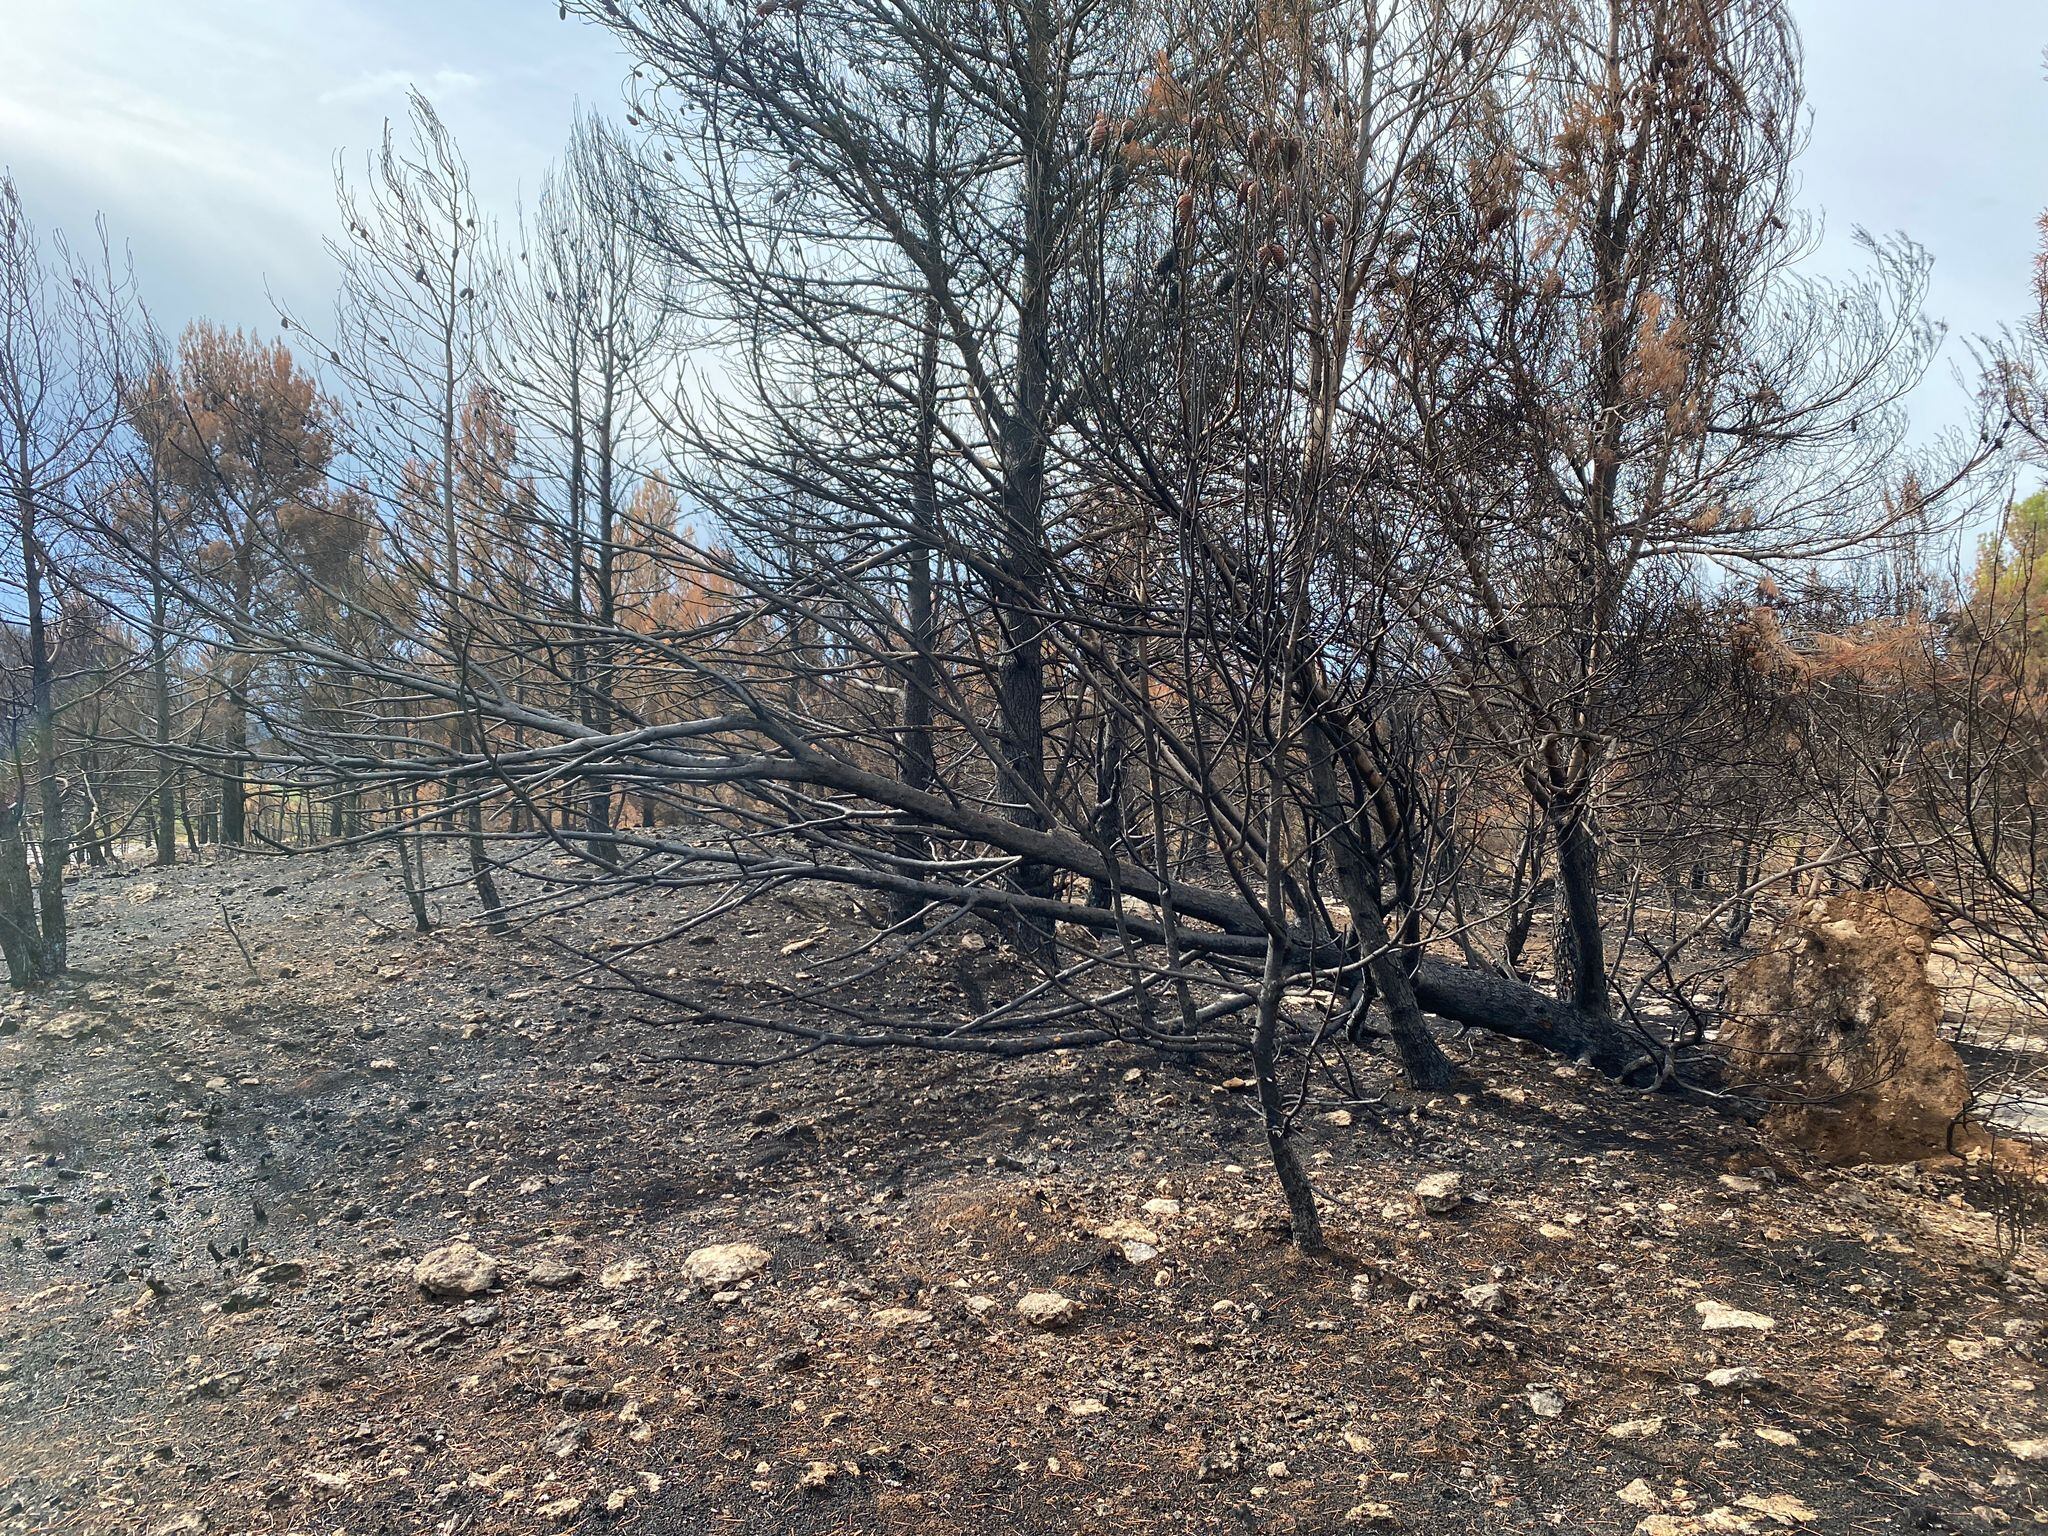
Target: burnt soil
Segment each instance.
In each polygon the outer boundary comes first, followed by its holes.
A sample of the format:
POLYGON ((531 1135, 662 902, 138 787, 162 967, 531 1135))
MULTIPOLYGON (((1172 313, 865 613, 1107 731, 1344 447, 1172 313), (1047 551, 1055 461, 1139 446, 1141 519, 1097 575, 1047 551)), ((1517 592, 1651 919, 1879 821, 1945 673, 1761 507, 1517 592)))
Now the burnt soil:
MULTIPOLYGON (((286 859, 212 854, 178 870, 92 870, 74 883, 75 977, 0 1010, 0 1531, 130 1532, 1413 1532, 1986 1531, 2048 1524, 2042 1250, 2005 1258, 1957 1165, 1836 1172, 1802 1161, 1711 1106, 1640 1094, 1492 1038, 1445 1036, 1475 1086, 1456 1095, 1404 1095, 1384 1059, 1313 1079, 1303 1138, 1334 1246, 1312 1258, 1289 1247, 1255 1109, 1230 1060, 1182 1066, 1127 1048, 1009 1060, 845 1052, 728 1066, 769 1046, 650 1023, 548 939, 626 946, 684 897, 589 905, 502 940, 467 927, 456 895, 440 894, 441 932, 411 933, 388 855, 357 851, 286 859), (431 1300, 413 1279, 421 1254, 463 1239, 498 1261, 498 1285, 469 1300, 431 1300), (719 1241, 768 1249, 765 1273, 718 1296, 685 1283, 684 1256, 719 1241), (1014 1308, 1027 1291, 1059 1291, 1081 1307, 1064 1328, 1033 1330, 1014 1308), (1457 1171, 1465 1200, 1444 1214, 1417 1209, 1416 1180, 1457 1171), (1705 1328, 1702 1301, 1769 1318, 1771 1327, 1705 1328), (543 1288, 526 1277, 541 1258, 582 1280, 543 1288)), ((671 946, 679 978, 731 994, 830 977, 846 914, 806 895, 752 905, 671 946)), ((890 999, 902 1007, 975 995, 1004 960, 971 934, 890 999)))

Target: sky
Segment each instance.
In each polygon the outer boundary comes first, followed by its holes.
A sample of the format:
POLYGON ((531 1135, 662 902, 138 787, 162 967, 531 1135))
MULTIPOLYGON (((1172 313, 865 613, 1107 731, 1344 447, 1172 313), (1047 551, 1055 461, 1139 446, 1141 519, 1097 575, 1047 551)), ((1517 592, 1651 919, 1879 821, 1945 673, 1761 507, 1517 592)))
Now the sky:
MULTIPOLYGON (((130 247, 148 303, 170 331, 196 316, 272 330, 271 292, 305 314, 320 313, 334 286, 321 240, 334 229, 334 158, 358 165, 415 82, 435 101, 469 158, 485 205, 508 215, 561 146, 577 103, 612 109, 626 65, 599 31, 559 19, 549 0, 0 0, 0 165, 12 170, 34 219, 78 233, 103 214, 113 239, 130 247)), ((1853 229, 1908 235, 1936 258, 1928 311, 1951 327, 1943 361, 1913 400, 1917 423, 1926 431, 1962 420, 1965 398, 1951 371, 1968 363, 1960 338, 1993 331, 2022 317, 2040 213, 2048 207, 2048 5, 2041 0, 1790 0, 1805 40, 1812 143, 1801 165, 1803 204, 1825 216, 1827 234, 1812 269, 1831 276, 1854 269, 1853 229)))

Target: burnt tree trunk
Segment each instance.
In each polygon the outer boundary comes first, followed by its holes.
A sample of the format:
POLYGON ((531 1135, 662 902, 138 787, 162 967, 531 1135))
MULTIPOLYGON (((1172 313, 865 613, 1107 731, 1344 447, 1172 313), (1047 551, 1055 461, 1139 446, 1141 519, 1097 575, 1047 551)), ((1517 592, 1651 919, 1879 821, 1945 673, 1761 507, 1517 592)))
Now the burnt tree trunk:
POLYGON ((1289 1211, 1291 1237, 1295 1244, 1306 1251, 1321 1251, 1325 1242, 1312 1184, 1292 1141, 1277 1072, 1278 1014, 1286 977, 1283 940, 1269 940, 1268 954, 1258 994, 1256 1020, 1251 1043, 1252 1064, 1262 1118, 1275 1171, 1289 1211))
POLYGON ((1341 799, 1334 749, 1326 722, 1315 720, 1306 727, 1315 813, 1338 876, 1340 889, 1350 910, 1355 941, 1368 956, 1372 980, 1387 1009, 1395 1044, 1410 1084, 1421 1089, 1443 1088, 1455 1078, 1454 1068, 1435 1041, 1424 1020, 1400 952, 1391 938, 1379 900, 1379 874, 1362 805, 1348 812, 1341 799))
POLYGON ((1557 923, 1553 943, 1556 966, 1555 990, 1558 997, 1591 1016, 1612 1017, 1599 897, 1599 859, 1597 842, 1590 825, 1586 794, 1572 795, 1565 810, 1553 821, 1557 858, 1555 901, 1557 923))

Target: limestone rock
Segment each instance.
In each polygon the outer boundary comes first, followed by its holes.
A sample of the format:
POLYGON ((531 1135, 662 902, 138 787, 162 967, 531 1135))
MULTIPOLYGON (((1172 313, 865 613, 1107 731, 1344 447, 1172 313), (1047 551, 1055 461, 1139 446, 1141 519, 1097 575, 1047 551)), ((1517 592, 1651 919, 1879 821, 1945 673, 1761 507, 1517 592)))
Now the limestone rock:
POLYGON ((838 1479, 840 1474, 839 1469, 835 1464, 823 1461, 810 1461, 798 1477, 797 1486, 803 1493, 815 1496, 825 1494, 838 1479))
POLYGON ((1503 1286, 1498 1283, 1489 1282, 1475 1285, 1463 1289, 1460 1294, 1464 1305, 1474 1312, 1490 1315, 1505 1315, 1510 1309, 1510 1300, 1503 1286))
POLYGON ((1415 1183, 1413 1194, 1417 1205, 1424 1213, 1436 1215, 1446 1214, 1457 1208, 1464 1199, 1461 1175, 1456 1172, 1439 1172, 1426 1175, 1415 1183))
POLYGON ((1740 969, 1728 984, 1728 1021, 1721 1042, 1733 1069, 1772 1104, 1763 1123, 1770 1132, 1836 1163, 1912 1161, 1946 1151, 1951 1123, 1965 1106, 1970 1089, 1954 1047, 1940 1037, 1941 997, 1927 976, 1929 944, 1937 925, 1925 904, 1907 891, 1846 892, 1800 905, 1765 952, 1740 969))
POLYGON ((1031 1292, 1019 1300, 1016 1310, 1020 1318, 1030 1326, 1041 1329, 1054 1329, 1072 1321, 1080 1311, 1079 1303, 1057 1292, 1031 1292))
POLYGON ((768 1251, 752 1243, 738 1242, 711 1245, 695 1250, 685 1259, 682 1272, 686 1280, 702 1290, 716 1292, 727 1290, 764 1272, 772 1258, 768 1251))
POLYGON ((1711 1299, 1695 1302, 1695 1309, 1700 1319, 1702 1329, 1708 1331, 1747 1330, 1769 1332, 1775 1327, 1775 1319, 1767 1315, 1746 1311, 1711 1299))
POLYGON ((414 1280, 423 1292, 436 1297, 465 1297, 485 1293, 498 1283, 499 1269, 497 1261, 468 1242, 457 1241, 429 1251, 415 1265, 414 1280))
POLYGON ((652 1275, 652 1265, 642 1256, 628 1256, 606 1265, 600 1275, 599 1284, 608 1289, 619 1289, 643 1282, 652 1275))
POLYGON ((528 1284, 541 1289, 562 1289, 581 1284, 585 1277, 582 1267, 561 1256, 549 1255, 536 1260, 528 1270, 526 1278, 528 1284))
POLYGON ((880 1309, 871 1314, 869 1321, 872 1327, 883 1331, 922 1325, 931 1321, 932 1313, 927 1310, 899 1306, 880 1309))

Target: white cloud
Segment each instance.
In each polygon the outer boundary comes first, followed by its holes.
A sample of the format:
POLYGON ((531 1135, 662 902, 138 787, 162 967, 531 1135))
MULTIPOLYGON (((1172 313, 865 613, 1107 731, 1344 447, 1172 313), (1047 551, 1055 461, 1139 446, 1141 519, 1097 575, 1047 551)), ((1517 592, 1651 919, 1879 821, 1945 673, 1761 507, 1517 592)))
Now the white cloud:
POLYGON ((432 99, 439 100, 473 91, 484 84, 482 77, 467 71, 443 67, 425 76, 401 70, 387 69, 364 74, 348 84, 321 92, 315 99, 322 106, 353 103, 396 96, 416 86, 432 99))
POLYGON ((146 297, 172 330, 194 315, 267 328, 273 319, 265 285, 295 305, 317 310, 335 282, 321 239, 336 230, 333 180, 337 157, 356 169, 414 83, 437 102, 468 155, 485 205, 510 211, 520 182, 534 180, 562 142, 575 98, 607 99, 623 69, 609 43, 591 27, 556 23, 553 8, 499 0, 331 0, 319 7, 251 6, 242 0, 110 0, 37 6, 0 0, 7 66, 0 73, 0 163, 13 169, 35 221, 82 235, 102 213, 116 242, 131 243, 146 297))

